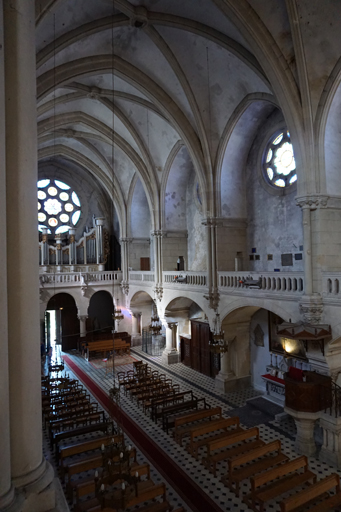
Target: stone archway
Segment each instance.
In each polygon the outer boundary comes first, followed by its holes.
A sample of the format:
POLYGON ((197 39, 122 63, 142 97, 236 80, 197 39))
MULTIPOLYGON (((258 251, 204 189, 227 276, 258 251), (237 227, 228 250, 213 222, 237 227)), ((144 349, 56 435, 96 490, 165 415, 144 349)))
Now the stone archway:
POLYGON ((77 349, 77 345, 80 334, 80 330, 79 321, 77 315, 77 307, 74 299, 69 293, 59 293, 53 296, 52 296, 47 305, 46 310, 48 311, 52 310, 59 311, 60 321, 60 331, 62 351, 68 351, 73 349, 77 349))

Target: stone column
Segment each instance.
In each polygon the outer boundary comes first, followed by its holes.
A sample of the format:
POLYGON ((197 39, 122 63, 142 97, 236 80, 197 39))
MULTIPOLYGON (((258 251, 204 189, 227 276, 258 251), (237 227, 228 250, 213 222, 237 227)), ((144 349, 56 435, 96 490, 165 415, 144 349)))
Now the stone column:
POLYGON ((210 224, 209 219, 205 219, 207 220, 203 223, 206 228, 206 233, 207 255, 207 285, 210 292, 212 289, 212 247, 211 232, 211 228, 210 224))
POLYGON ((137 313, 133 313, 132 311, 132 336, 135 336, 139 334, 138 331, 138 318, 139 314, 137 313))
POLYGON ((305 295, 311 295, 313 292, 313 284, 312 261, 312 256, 311 225, 311 221, 310 206, 309 204, 302 205, 303 228, 304 250, 304 264, 305 286, 305 295))
POLYGON ((121 245, 121 261, 122 279, 121 288, 122 286, 122 291, 127 295, 129 292, 129 270, 128 272, 129 264, 129 250, 128 250, 131 239, 127 238, 122 238, 120 239, 121 245))
POLYGON ((6 192, 7 212, 7 263, 9 363, 11 472, 13 485, 20 491, 24 491, 20 496, 41 512, 53 508, 55 504, 54 491, 44 491, 54 478, 53 469, 43 456, 42 449, 40 335, 39 312, 39 277, 37 231, 37 141, 36 96, 35 35, 35 9, 34 0, 4 0, 5 95, 6 129, 6 160, 7 188, 6 192))
POLYGON ((80 322, 80 337, 86 337, 86 321, 88 317, 87 315, 78 315, 78 318, 80 322))
POLYGON ((316 421, 320 418, 320 413, 316 413, 300 412, 284 406, 284 411, 288 414, 294 418, 297 430, 295 442, 295 450, 298 454, 302 454, 308 456, 316 456, 316 444, 314 438, 314 430, 316 421))
POLYGON ((173 364, 179 362, 179 353, 176 347, 176 339, 177 323, 167 323, 166 330, 166 346, 163 352, 162 357, 164 364, 173 364))
POLYGON ((7 262, 6 247, 6 164, 5 152, 6 150, 5 141, 5 114, 4 65, 3 20, 3 2, 0 0, 0 216, 1 220, 0 225, 0 259, 1 263, 0 280, 0 309, 1 313, 0 332, 0 401, 1 405, 0 422, 0 458, 1 462, 0 481, 0 510, 4 508, 11 503, 14 498, 14 489, 11 483, 10 438, 10 424, 9 417, 10 413, 9 402, 8 347, 7 301, 7 277, 6 266, 7 262))
POLYGON ((162 244, 161 246, 162 232, 160 231, 154 231, 152 233, 154 245, 154 255, 155 277, 155 293, 158 300, 162 299, 163 290, 162 283, 162 244))
POLYGON ((226 392, 228 389, 228 382, 235 377, 231 369, 229 354, 228 352, 220 355, 221 364, 221 368, 218 374, 215 379, 215 388, 217 391, 226 392))

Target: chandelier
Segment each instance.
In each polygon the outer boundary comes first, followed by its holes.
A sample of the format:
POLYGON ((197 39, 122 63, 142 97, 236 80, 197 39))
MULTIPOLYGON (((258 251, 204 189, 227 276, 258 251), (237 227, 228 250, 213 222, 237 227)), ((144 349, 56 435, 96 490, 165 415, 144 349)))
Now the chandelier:
POLYGON ((221 330, 221 325, 220 316, 217 312, 214 321, 214 327, 212 339, 209 342, 210 352, 217 354, 225 354, 228 350, 228 341, 224 337, 224 331, 221 330))
POLYGON ((95 473, 95 493, 100 503, 102 509, 108 507, 112 508, 118 511, 124 511, 129 505, 133 498, 138 495, 138 489, 139 475, 137 471, 134 472, 131 465, 131 446, 124 446, 123 436, 118 435, 118 442, 113 437, 112 443, 105 447, 103 443, 101 448, 102 452, 102 470, 100 476, 97 470, 95 473))
POLYGON ((162 324, 158 315, 157 308, 155 301, 153 301, 152 309, 151 322, 149 326, 149 330, 152 334, 153 335, 159 335, 162 329, 162 324))
POLYGON ((116 323, 117 321, 117 325, 124 317, 124 316, 120 307, 119 306, 119 302, 117 297, 116 304, 116 305, 114 304, 113 318, 116 323))

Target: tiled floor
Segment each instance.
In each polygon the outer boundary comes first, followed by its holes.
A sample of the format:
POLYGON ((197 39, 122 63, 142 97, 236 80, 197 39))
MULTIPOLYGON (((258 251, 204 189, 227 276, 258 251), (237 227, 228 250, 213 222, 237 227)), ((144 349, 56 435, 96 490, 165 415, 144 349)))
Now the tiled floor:
MULTIPOLYGON (((169 376, 175 383, 179 383, 181 390, 192 389, 198 397, 204 397, 211 406, 221 406, 225 415, 239 415, 242 426, 248 427, 258 425, 262 439, 267 442, 278 439, 281 441, 282 451, 292 459, 297 456, 294 449, 295 427, 294 421, 287 417, 278 421, 271 413, 271 406, 267 412, 256 409, 245 401, 260 395, 251 388, 246 390, 225 395, 216 391, 214 385, 214 380, 199 373, 187 367, 180 363, 169 366, 163 364, 161 357, 146 356, 139 347, 133 347, 131 356, 147 361, 155 369, 161 370, 169 376)), ((250 509, 227 488, 220 482, 220 478, 224 473, 224 464, 220 467, 216 478, 210 473, 183 448, 173 441, 172 436, 168 435, 146 415, 145 416, 133 400, 121 394, 121 404, 123 409, 154 441, 169 456, 218 504, 222 511, 246 511, 250 509)), ((105 369, 96 369, 76 352, 69 355, 75 363, 93 379, 106 393, 112 385, 112 375, 105 375, 105 369)), ((335 472, 334 468, 313 458, 309 458, 309 464, 312 471, 316 472, 319 477, 335 472)), ((189 508, 174 490, 168 486, 168 496, 174 506, 182 504, 189 512, 189 508)), ((162 475, 152 467, 152 479, 156 481, 164 481, 167 475, 162 475)), ((270 502, 265 511, 279 510, 279 506, 274 502, 270 502)), ((241 496, 247 493, 249 489, 247 481, 241 484, 241 496)), ((116 367, 120 370, 133 369, 131 364, 123 367, 116 367)), ((141 453, 138 458, 143 462, 144 458, 141 453)))

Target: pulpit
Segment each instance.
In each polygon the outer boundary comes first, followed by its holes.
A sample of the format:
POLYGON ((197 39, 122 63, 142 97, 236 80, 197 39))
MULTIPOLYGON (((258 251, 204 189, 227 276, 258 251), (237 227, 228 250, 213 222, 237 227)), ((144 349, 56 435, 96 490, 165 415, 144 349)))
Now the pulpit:
POLYGON ((293 410, 304 412, 317 412, 325 409, 331 406, 332 394, 331 384, 332 380, 331 377, 323 375, 310 371, 302 371, 291 367, 288 372, 284 375, 285 389, 285 406, 293 410))

